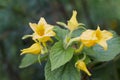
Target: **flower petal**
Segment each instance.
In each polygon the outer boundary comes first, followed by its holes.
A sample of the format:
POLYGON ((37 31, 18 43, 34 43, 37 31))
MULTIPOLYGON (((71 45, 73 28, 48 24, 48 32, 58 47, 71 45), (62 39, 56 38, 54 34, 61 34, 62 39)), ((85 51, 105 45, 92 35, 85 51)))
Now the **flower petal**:
POLYGON ((103 30, 102 33, 102 39, 107 40, 111 39, 113 36, 113 34, 112 33, 105 30, 103 30))
POLYGON ((101 31, 99 27, 98 27, 96 31, 96 35, 98 38, 97 44, 98 44, 104 48, 104 50, 107 50, 108 49, 107 40, 111 39, 113 36, 114 35, 110 32, 105 30, 101 31))
POLYGON ((45 27, 45 34, 49 33, 51 30, 52 32, 54 27, 51 25, 47 24, 45 27))
POLYGON ((29 23, 30 26, 33 31, 36 32, 37 28, 38 25, 35 23, 29 23))
POLYGON ((31 54, 40 54, 41 50, 41 47, 39 43, 34 43, 33 45, 28 48, 21 50, 23 52, 20 54, 28 54, 26 53, 31 54))
POLYGON ((56 35, 56 33, 52 31, 48 31, 50 32, 47 32, 47 34, 44 35, 46 36, 51 36, 51 37, 56 35))
POLYGON ((108 48, 107 42, 105 40, 101 40, 98 42, 97 43, 105 49, 103 50, 107 50, 108 48))
POLYGON ((95 30, 96 36, 99 40, 100 39, 102 38, 102 33, 99 26, 98 25, 96 32, 95 30))
POLYGON ((46 20, 42 17, 41 17, 38 23, 38 25, 41 24, 47 24, 46 20))
POLYGON ((43 36, 43 37, 38 39, 39 41, 44 43, 51 40, 50 36, 43 36))
POLYGON ((79 23, 78 22, 76 18, 77 14, 77 11, 73 11, 72 17, 71 18, 68 22, 68 28, 71 32, 72 31, 78 28, 79 23))
POLYGON ((94 30, 87 30, 81 34, 80 39, 83 44, 88 47, 90 47, 96 44, 97 38, 94 30))

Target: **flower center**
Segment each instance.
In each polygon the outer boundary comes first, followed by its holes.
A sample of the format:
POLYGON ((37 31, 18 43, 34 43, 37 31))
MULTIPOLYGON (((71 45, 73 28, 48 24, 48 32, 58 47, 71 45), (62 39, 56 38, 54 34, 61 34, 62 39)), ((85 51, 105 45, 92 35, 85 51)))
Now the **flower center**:
POLYGON ((102 34, 100 30, 98 30, 100 29, 96 30, 96 36, 98 39, 99 41, 102 37, 101 33, 102 34))
POLYGON ((42 25, 39 25, 37 31, 38 35, 43 36, 45 31, 44 24, 40 24, 42 25))

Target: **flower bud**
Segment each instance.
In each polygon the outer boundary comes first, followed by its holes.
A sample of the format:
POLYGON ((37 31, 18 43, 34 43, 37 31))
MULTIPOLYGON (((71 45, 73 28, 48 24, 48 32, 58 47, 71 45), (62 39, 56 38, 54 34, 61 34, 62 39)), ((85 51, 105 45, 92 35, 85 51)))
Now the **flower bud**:
POLYGON ((90 77, 91 75, 91 74, 88 70, 85 63, 81 60, 77 61, 75 64, 76 68, 78 68, 78 69, 83 71, 89 75, 90 77))
POLYGON ((21 55, 24 54, 28 53, 31 54, 40 54, 41 50, 41 45, 38 43, 34 43, 33 45, 28 48, 21 50, 22 51, 21 55))

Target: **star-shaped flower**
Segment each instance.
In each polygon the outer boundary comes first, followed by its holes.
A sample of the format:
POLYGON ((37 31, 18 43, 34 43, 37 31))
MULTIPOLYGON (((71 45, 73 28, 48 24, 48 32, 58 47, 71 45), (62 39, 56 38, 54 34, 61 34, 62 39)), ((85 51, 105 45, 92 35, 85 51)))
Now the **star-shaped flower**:
POLYGON ((37 23, 39 24, 33 23, 29 23, 30 26, 34 32, 33 35, 33 40, 39 40, 41 42, 45 42, 51 39, 50 37, 55 36, 55 32, 51 29, 53 29, 53 26, 49 24, 48 25, 44 18, 40 18, 39 22, 37 23))
POLYGON ((107 40, 111 39, 113 36, 114 35, 110 32, 105 30, 100 30, 100 27, 98 26, 97 30, 91 30, 89 29, 83 32, 79 38, 80 40, 85 46, 90 47, 96 45, 94 44, 98 44, 104 48, 104 50, 107 50, 108 46, 107 44, 107 40))

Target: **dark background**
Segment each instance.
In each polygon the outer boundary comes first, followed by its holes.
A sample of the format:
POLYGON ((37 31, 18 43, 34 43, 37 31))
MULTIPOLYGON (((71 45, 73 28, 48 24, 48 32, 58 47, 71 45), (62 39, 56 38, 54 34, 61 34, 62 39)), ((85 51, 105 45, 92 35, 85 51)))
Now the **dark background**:
MULTIPOLYGON (((20 56, 20 50, 31 45, 33 43, 31 39, 21 40, 22 36, 26 34, 30 34, 33 32, 32 31, 29 26, 29 22, 35 22, 37 23, 40 18, 41 17, 45 17, 46 21, 51 24, 56 25, 57 20, 58 21, 66 22, 70 19, 73 10, 77 10, 78 12, 78 18, 77 16, 78 21, 84 23, 89 28, 95 29, 98 25, 103 29, 110 29, 115 30, 119 35, 120 33, 120 0, 0 0, 0 80, 44 80, 44 62, 43 65, 35 64, 29 67, 22 69, 19 68, 20 63, 23 56, 20 56)), ((114 60, 107 62, 101 63, 97 65, 95 65, 91 71, 93 75, 90 80, 120 80, 120 56, 118 55, 114 60)))

